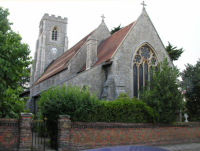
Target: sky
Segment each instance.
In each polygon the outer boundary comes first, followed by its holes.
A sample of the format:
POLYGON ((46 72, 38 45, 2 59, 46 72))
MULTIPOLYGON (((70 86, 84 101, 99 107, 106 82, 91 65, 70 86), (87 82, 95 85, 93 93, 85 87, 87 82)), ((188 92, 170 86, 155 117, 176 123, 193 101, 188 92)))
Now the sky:
MULTIPOLYGON (((69 41, 69 48, 76 44, 80 40, 100 25, 103 13, 105 17, 104 20, 109 30, 120 25, 125 26, 137 20, 142 11, 142 0, 100 0, 98 1, 94 0, 80 1, 74 0, 50 1, 46 0, 40 1, 4 1, 0 0, 0 6, 4 8, 8 8, 10 13, 9 17, 9 21, 14 23, 11 28, 22 36, 22 42, 26 43, 30 46, 31 54, 34 57, 36 41, 38 37, 39 29, 39 23, 42 17, 46 13, 52 15, 64 17, 68 17, 68 29, 67 33, 69 41)), ((169 41, 172 45, 185 50, 184 52, 178 61, 174 61, 174 65, 178 67, 182 72, 185 68, 185 64, 190 64, 195 65, 200 57, 200 8, 199 10, 200 0, 145 0, 146 10, 162 41, 165 46, 167 46, 169 41)))

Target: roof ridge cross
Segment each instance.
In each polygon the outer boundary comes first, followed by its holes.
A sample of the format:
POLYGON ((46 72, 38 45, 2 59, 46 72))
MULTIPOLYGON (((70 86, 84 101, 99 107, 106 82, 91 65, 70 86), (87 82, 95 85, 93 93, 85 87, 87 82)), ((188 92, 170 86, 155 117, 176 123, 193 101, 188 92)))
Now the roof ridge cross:
POLYGON ((144 2, 144 1, 140 4, 143 5, 143 10, 145 8, 146 4, 144 2))
POLYGON ((101 18, 102 16, 102 21, 103 21, 105 17, 103 13, 102 15, 101 18))

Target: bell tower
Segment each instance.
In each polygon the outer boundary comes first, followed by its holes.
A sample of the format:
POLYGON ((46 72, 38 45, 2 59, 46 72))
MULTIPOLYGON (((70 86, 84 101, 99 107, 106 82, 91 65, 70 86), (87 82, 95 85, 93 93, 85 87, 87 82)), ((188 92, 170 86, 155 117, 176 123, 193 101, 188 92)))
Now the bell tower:
POLYGON ((39 34, 38 39, 36 43, 36 47, 34 59, 35 60, 32 67, 31 78, 31 84, 33 84, 44 72, 47 67, 58 57, 68 50, 68 46, 67 27, 67 23, 68 19, 66 18, 61 18, 60 16, 56 17, 53 15, 49 16, 49 14, 44 14, 44 15, 41 20, 39 26, 39 34))

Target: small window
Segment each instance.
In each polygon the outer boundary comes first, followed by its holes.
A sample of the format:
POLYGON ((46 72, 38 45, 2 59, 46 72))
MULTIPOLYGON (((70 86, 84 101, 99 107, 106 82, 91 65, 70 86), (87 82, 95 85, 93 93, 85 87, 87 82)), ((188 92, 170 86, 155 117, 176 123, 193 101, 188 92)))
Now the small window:
POLYGON ((57 28, 55 27, 52 32, 52 40, 57 41, 57 35, 58 31, 57 33, 57 28))

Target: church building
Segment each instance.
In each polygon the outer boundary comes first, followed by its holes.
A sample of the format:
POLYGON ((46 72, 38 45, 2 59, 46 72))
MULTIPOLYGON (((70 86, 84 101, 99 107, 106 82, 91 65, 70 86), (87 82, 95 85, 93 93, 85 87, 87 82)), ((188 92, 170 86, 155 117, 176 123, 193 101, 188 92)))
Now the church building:
POLYGON ((89 86, 90 92, 96 92, 99 99, 112 100, 116 98, 121 93, 125 93, 129 92, 130 97, 139 97, 137 92, 146 86, 146 80, 150 80, 150 76, 149 72, 152 67, 156 67, 163 59, 167 57, 170 66, 173 66, 172 62, 157 32, 144 7, 140 15, 137 20, 134 21, 125 27, 111 35, 104 21, 103 16, 100 25, 89 33, 72 47, 68 50, 67 23, 67 18, 55 17, 54 15, 50 16, 46 14, 41 18, 39 29, 39 36, 36 45, 35 58, 31 70, 30 93, 30 97, 26 104, 26 108, 34 112, 36 108, 36 101, 41 92, 42 91, 46 90, 53 85, 77 85, 82 87, 85 85, 89 86))

